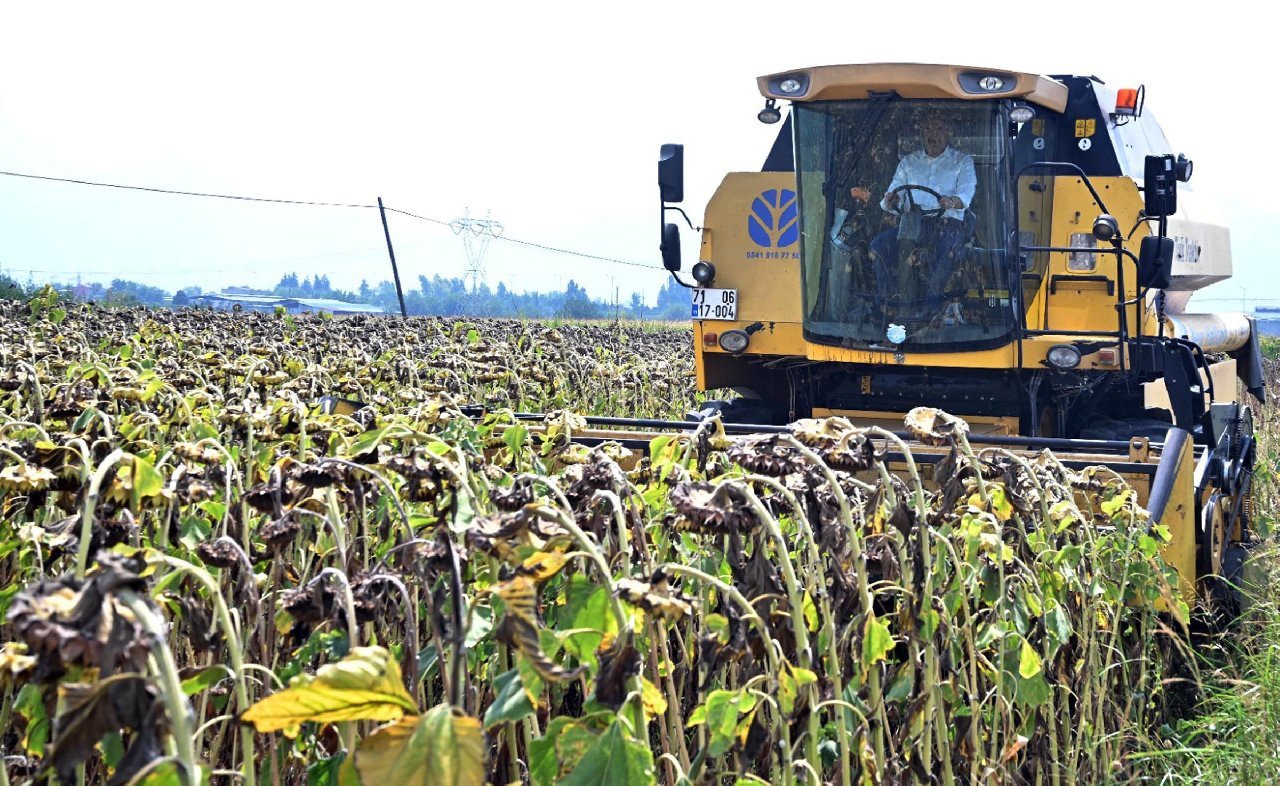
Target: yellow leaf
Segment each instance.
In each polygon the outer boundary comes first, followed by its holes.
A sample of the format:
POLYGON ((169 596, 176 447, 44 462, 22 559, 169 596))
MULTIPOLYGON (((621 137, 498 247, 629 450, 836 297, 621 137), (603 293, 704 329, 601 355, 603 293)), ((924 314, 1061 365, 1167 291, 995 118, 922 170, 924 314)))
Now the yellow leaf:
POLYGON ((379 647, 359 647, 353 649, 342 661, 320 667, 315 675, 301 675, 292 681, 289 687, 257 702, 242 714, 241 722, 252 723, 260 733, 292 729, 304 722, 328 723, 353 720, 385 721, 398 719, 407 713, 416 715, 417 705, 404 688, 399 667, 386 649, 379 647))
POLYGON ((564 549, 547 552, 537 552, 524 561, 519 569, 520 573, 539 583, 550 578, 560 571, 567 560, 564 549))
POLYGON ((442 786, 484 786, 484 738, 480 721, 472 717, 456 714, 448 704, 439 704, 420 718, 405 718, 376 732, 363 740, 356 749, 355 766, 363 784, 374 786, 390 786, 394 784, 430 784, 442 786))
POLYGON ((659 688, 652 683, 648 678, 642 676, 642 703, 647 714, 651 716, 656 716, 664 714, 668 708, 668 703, 659 688))

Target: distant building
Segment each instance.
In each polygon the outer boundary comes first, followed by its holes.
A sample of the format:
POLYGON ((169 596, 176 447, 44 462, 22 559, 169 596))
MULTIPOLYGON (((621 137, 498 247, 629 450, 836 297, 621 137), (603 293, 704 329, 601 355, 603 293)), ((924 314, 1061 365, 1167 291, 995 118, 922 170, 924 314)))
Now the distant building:
POLYGON ((1270 306, 1257 306, 1253 314, 1259 334, 1266 336, 1280 336, 1280 307, 1270 306))
POLYGON ((228 291, 204 294, 190 297, 189 302, 190 307, 206 307, 218 310, 233 310, 236 305, 243 311, 256 311, 268 313, 274 313, 277 307, 282 307, 288 314, 327 312, 336 316, 363 314, 381 314, 386 313, 381 307, 369 304, 351 303, 331 299, 282 297, 274 295, 248 294, 237 291, 244 288, 230 288, 228 291))

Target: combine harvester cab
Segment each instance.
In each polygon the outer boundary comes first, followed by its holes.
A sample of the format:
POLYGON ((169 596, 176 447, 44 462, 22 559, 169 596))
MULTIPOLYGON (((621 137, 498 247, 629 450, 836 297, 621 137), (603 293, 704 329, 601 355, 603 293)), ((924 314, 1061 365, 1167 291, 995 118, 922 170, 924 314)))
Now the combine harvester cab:
MULTIPOLYGON (((967 421, 975 448, 997 446, 1031 457, 1048 448, 1068 467, 1107 466, 1127 480, 1152 518, 1172 532, 1163 556, 1178 570, 1185 597, 1207 576, 1236 578, 1249 544, 1254 437, 1251 408, 1236 393, 1240 387, 1260 403, 1264 396, 1260 349, 1252 320, 1244 314, 1187 314, 1193 292, 1232 275, 1229 236, 1188 188, 1193 162, 1175 153, 1146 104, 1145 88, 1115 90, 1094 77, 1037 75, 948 65, 876 64, 806 68, 760 77, 761 122, 782 124, 761 170, 726 175, 707 205, 690 293, 699 390, 733 389, 740 397, 709 403, 694 419, 720 415, 726 423, 777 424, 830 416, 901 432, 904 414, 918 407, 938 407, 967 421)), ((683 200, 683 147, 664 144, 658 167, 664 217, 683 200)), ((663 265, 680 281, 680 228, 663 223, 663 265)), ((925 462, 942 460, 942 451, 915 444, 910 451, 925 462)))

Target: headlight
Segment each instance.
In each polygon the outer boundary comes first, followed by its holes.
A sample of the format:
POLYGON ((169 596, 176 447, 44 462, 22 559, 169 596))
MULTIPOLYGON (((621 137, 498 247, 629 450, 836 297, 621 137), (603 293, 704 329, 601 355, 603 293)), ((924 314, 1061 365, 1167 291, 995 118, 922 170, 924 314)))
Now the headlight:
POLYGON ((1078 348, 1069 344, 1051 346, 1047 354, 1047 362, 1055 368, 1062 370, 1072 369, 1078 366, 1082 357, 1078 348))
POLYGON ((704 260, 697 263, 692 267, 691 272, 694 279, 702 286, 708 286, 714 280, 715 274, 715 269, 712 263, 704 260))
POLYGON ((1035 112, 1030 106, 1019 106, 1014 108, 1010 112, 1010 118, 1013 122, 1020 123, 1025 123, 1030 121, 1034 118, 1035 112))
POLYGON ((784 93, 791 94, 798 93, 801 89, 802 86, 800 81, 792 78, 782 80, 779 84, 779 90, 784 93))
POLYGON ((1001 90, 1004 86, 1004 82, 1000 77, 989 75, 981 78, 978 84, 981 89, 992 92, 1001 90))
POLYGON ((745 351, 749 344, 750 337, 744 330, 727 330, 721 334, 719 338, 719 344, 722 349, 733 354, 739 354, 745 351))

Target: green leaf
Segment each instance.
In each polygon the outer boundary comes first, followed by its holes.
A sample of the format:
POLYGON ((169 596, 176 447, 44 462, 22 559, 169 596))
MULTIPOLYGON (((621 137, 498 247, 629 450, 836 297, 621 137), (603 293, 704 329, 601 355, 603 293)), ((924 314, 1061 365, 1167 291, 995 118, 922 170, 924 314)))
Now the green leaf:
MULTIPOLYGON (((190 786, 179 765, 172 761, 167 761, 160 764, 141 777, 129 781, 128 786, 190 786)), ((198 766, 196 784, 207 784, 209 780, 209 774, 206 768, 198 766)))
POLYGON ((192 696, 214 685, 223 678, 231 675, 230 669, 219 664, 204 669, 194 676, 182 681, 181 685, 185 696, 192 696))
POLYGON ((1039 655, 1029 641, 1023 638, 1021 646, 1019 658, 1019 675, 1025 680, 1029 680, 1042 672, 1042 662, 1039 655))
POLYGON ((864 632, 862 654, 862 664, 864 671, 884 659, 894 646, 894 641, 887 624, 876 618, 873 612, 869 612, 864 627, 864 632))
POLYGON ((707 705, 703 704, 696 707, 689 716, 686 722, 686 728, 688 728, 705 723, 707 719, 707 705))
POLYGON ((904 701, 911 697, 914 687, 914 666, 910 663, 905 663, 899 669, 896 676, 890 684, 884 695, 885 701, 890 702, 904 701))
POLYGON ((792 666, 789 662, 783 661, 782 668, 778 676, 778 693, 777 697, 780 709, 785 717, 790 718, 793 713, 800 688, 817 682, 817 677, 815 673, 809 670, 792 666))
POLYGON ((1037 706, 1048 700, 1051 694, 1049 685, 1046 681, 1042 673, 1037 673, 1034 677, 1027 679, 1017 679, 1015 700, 1020 704, 1028 706, 1037 706))
POLYGON ((164 487, 164 480, 162 475, 157 471, 152 463, 141 457, 134 456, 132 460, 131 487, 131 507, 136 510, 143 499, 147 499, 160 495, 164 487))
POLYGON ((35 683, 29 682, 22 687, 14 701, 14 710, 26 720, 26 728, 21 742, 23 747, 31 756, 42 757, 51 729, 50 722, 45 709, 43 697, 39 688, 35 683))
POLYGON ((348 457, 353 457, 374 451, 383 439, 387 430, 387 427, 364 432, 352 442, 347 452, 348 457))
POLYGON ((340 786, 340 770, 347 757, 344 751, 339 751, 331 757, 317 760, 306 767, 306 786, 340 786))
POLYGON ((647 786, 656 782, 652 753, 647 745, 628 737, 620 720, 615 720, 587 751, 579 763, 562 782, 562 786, 598 786, 605 783, 611 786, 647 786))
POLYGON ((600 586, 594 588, 572 617, 571 628, 575 633, 562 636, 564 648, 582 663, 590 664, 594 668, 597 663, 596 650, 617 633, 617 621, 612 613, 608 587, 600 586))
POLYGON ((211 538, 213 528, 210 522, 200 516, 181 516, 179 530, 179 540, 187 549, 193 551, 198 544, 211 538))
POLYGON ((730 625, 728 619, 723 615, 716 613, 711 613, 706 615, 704 622, 705 629, 714 634, 721 645, 727 645, 731 636, 730 625))
POLYGON ((479 719, 457 713, 447 704, 439 704, 419 718, 406 718, 380 729, 360 742, 355 753, 355 764, 361 783, 372 786, 389 786, 393 784, 438 784, 442 786, 484 786, 485 778, 484 754, 485 750, 484 736, 479 719))
POLYGON ((1151 536, 1146 534, 1141 534, 1138 539, 1138 547, 1145 558, 1150 559, 1155 557, 1159 547, 1156 539, 1151 536))
POLYGON ((192 425, 191 429, 192 435, 195 440, 210 439, 217 440, 220 436, 220 432, 210 424, 200 421, 192 425))
POLYGON ((484 728, 487 730, 504 723, 517 721, 532 714, 534 709, 528 695, 525 691, 520 671, 514 668, 493 678, 495 697, 484 717, 484 728))
POLYGON ((103 762, 112 770, 117 769, 121 760, 123 759, 125 751, 120 732, 111 732, 104 736, 99 743, 102 754, 103 762))
POLYGON ((991 512, 995 514, 998 519, 1003 522, 1009 521, 1013 517, 1014 509, 1008 498, 1003 485, 998 483, 991 483, 987 485, 988 494, 991 502, 991 512))
POLYGON ((526 443, 529 433, 528 428, 521 424, 516 424, 508 427, 502 432, 502 440, 512 452, 513 454, 517 453, 526 443))
POLYGON ((381 647, 360 647, 352 649, 342 661, 320 667, 314 676, 300 675, 292 680, 289 687, 257 702, 241 715, 242 722, 252 723, 259 732, 294 731, 303 722, 328 723, 353 720, 394 720, 417 710, 415 701, 405 690, 397 663, 387 650, 381 647))
POLYGON ((1116 494, 1110 499, 1103 501, 1100 506, 1103 513, 1109 517, 1115 517, 1126 505, 1133 495, 1133 491, 1128 488, 1123 491, 1116 494))
POLYGON ((732 747, 735 741, 739 715, 751 710, 755 704, 755 697, 744 690, 740 689, 735 691, 715 690, 707 698, 705 717, 710 738, 707 751, 708 755, 714 758, 727 753, 732 747))
POLYGON ((561 716, 553 719, 542 736, 531 741, 529 748, 530 781, 533 786, 552 786, 559 772, 560 761, 555 748, 556 740, 567 727, 578 725, 579 721, 569 717, 561 716))
POLYGON ((1053 607, 1045 614, 1046 628, 1052 637, 1056 639, 1059 644, 1065 644, 1071 637, 1073 630, 1069 614, 1065 608, 1055 602, 1053 607))

